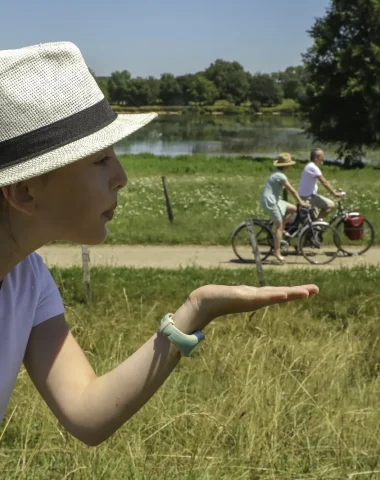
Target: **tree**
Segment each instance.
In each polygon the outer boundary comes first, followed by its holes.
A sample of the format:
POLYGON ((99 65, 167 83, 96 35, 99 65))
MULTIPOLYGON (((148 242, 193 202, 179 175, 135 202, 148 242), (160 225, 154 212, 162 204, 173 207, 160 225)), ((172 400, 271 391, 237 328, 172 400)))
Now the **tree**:
POLYGON ((244 69, 241 64, 235 61, 231 62, 218 59, 205 70, 204 75, 208 80, 214 83, 218 91, 218 99, 227 100, 236 104, 240 104, 247 100, 250 86, 249 81, 249 74, 244 69))
POLYGON ((180 87, 182 94, 182 102, 184 105, 188 105, 190 101, 192 101, 190 90, 191 81, 193 76, 192 74, 187 74, 176 77, 176 79, 180 87))
POLYGON ((165 73, 161 75, 160 84, 160 97, 164 105, 183 105, 183 93, 181 87, 178 82, 174 75, 169 73, 165 73))
POLYGON ((284 94, 284 98, 291 99, 298 101, 301 101, 306 94, 307 76, 304 66, 300 66, 292 67, 286 67, 285 71, 272 74, 272 78, 281 86, 284 94))
POLYGON ((193 102, 198 104, 207 105, 212 105, 218 97, 218 90, 212 82, 206 78, 201 74, 188 74, 176 78, 182 90, 184 102, 185 104, 189 104, 189 102, 193 102))
POLYGON ((338 142, 340 155, 345 151, 361 153, 365 146, 380 147, 380 0, 333 0, 324 18, 318 18, 309 33, 315 42, 303 57, 309 78, 306 98, 303 104, 303 109, 309 120, 310 126, 307 131, 322 143, 338 142))
POLYGON ((131 92, 131 74, 126 70, 121 72, 117 71, 112 73, 108 81, 108 86, 109 98, 112 103, 118 103, 123 102, 128 103, 129 96, 131 92))
POLYGON ((281 86, 268 74, 263 74, 259 73, 251 76, 250 89, 250 94, 249 94, 251 102, 257 102, 262 105, 267 106, 272 106, 277 105, 281 102, 283 98, 283 94, 281 86))
POLYGON ((152 76, 146 78, 138 77, 131 79, 130 102, 133 102, 135 106, 152 105, 157 105, 160 93, 160 81, 152 76))
POLYGON ((218 91, 214 83, 202 75, 197 74, 192 76, 189 87, 190 98, 193 102, 205 105, 212 105, 218 97, 218 91))

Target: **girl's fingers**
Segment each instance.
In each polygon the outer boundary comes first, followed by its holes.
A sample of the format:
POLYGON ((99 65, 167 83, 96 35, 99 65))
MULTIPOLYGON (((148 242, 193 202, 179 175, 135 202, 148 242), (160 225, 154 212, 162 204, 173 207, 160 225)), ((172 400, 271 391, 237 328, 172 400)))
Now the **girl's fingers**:
POLYGON ((240 286, 215 286, 201 287, 203 295, 200 303, 210 314, 213 318, 230 313, 238 313, 252 311, 268 306, 279 303, 283 303, 299 299, 307 298, 318 293, 319 289, 316 285, 307 285, 292 287, 267 287, 257 288, 244 285, 240 286))
POLYGON ((286 287, 266 287, 258 288, 245 286, 237 287, 236 286, 238 295, 240 294, 243 298, 251 298, 252 300, 259 299, 271 299, 280 298, 286 300, 290 300, 298 298, 303 298, 311 296, 316 294, 320 291, 316 285, 302 285, 304 286, 286 287))

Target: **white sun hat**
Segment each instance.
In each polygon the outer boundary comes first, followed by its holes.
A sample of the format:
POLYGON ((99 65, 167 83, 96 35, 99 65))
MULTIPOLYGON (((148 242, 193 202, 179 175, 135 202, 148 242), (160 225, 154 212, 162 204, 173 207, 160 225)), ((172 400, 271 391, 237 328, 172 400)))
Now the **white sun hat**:
POLYGON ((12 184, 59 168, 109 147, 144 126, 158 115, 155 113, 118 115, 114 113, 89 70, 78 48, 72 42, 57 42, 36 45, 19 49, 0 51, 0 186, 12 184))

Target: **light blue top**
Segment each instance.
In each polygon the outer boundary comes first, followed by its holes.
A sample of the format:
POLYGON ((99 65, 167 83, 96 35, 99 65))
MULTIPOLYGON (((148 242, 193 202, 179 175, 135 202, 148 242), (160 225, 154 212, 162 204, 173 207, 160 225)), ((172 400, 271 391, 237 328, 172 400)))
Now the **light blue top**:
POLYGON ((260 198, 260 203, 263 208, 267 209, 271 209, 280 203, 282 190, 287 179, 286 175, 280 171, 276 171, 270 175, 262 192, 260 198))

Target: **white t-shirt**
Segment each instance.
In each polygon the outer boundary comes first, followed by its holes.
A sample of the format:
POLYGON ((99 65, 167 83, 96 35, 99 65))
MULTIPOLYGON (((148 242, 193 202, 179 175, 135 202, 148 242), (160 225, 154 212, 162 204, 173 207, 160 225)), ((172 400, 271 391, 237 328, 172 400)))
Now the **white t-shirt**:
POLYGON ((39 255, 34 253, 27 257, 13 268, 5 277, 0 292, 0 423, 3 417, 21 366, 32 328, 45 321, 64 312, 64 306, 58 289, 48 269, 39 255))
POLYGON ((300 184, 298 191, 298 194, 302 197, 308 197, 312 195, 317 193, 318 189, 318 185, 317 178, 318 177, 322 176, 322 173, 318 166, 313 162, 309 162, 305 167, 302 173, 300 184))

